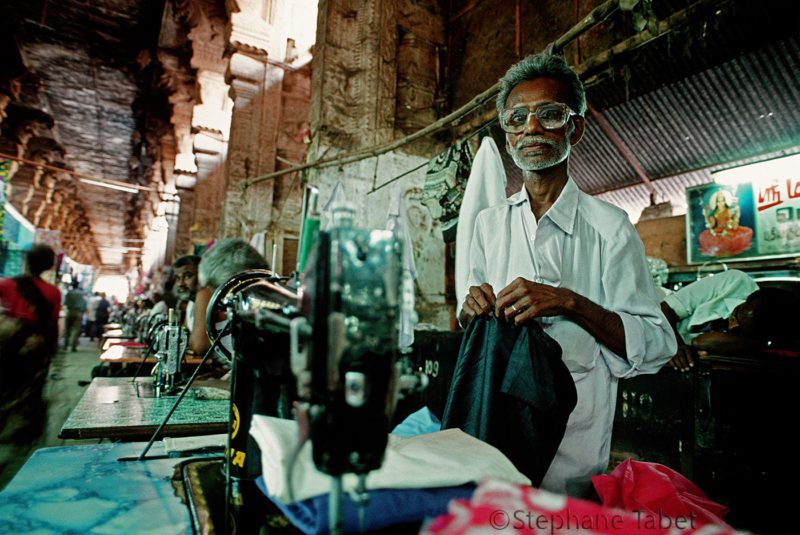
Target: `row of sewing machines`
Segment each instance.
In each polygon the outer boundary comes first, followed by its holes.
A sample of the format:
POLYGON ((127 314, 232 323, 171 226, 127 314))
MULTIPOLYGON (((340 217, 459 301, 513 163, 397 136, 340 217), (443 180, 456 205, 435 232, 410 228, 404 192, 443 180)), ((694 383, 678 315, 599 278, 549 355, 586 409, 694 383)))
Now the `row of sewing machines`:
MULTIPOLYGON (((248 432, 253 414, 298 420, 311 443, 314 466, 331 477, 331 500, 330 529, 332 533, 342 532, 342 475, 357 474, 361 495, 365 495, 367 474, 381 465, 397 400, 423 389, 428 378, 411 363, 408 335, 400 336, 404 325, 412 330, 415 316, 413 279, 403 263, 404 237, 396 226, 394 230, 368 230, 353 227, 354 208, 344 202, 332 208, 330 227, 320 231, 316 187, 306 189, 299 269, 289 278, 264 269, 241 272, 216 289, 207 308, 206 324, 211 346, 204 360, 214 351, 232 363, 232 370, 229 436, 225 460, 226 504, 237 502, 237 481, 251 481, 262 475, 259 448, 248 432), (221 324, 216 321, 223 312, 227 321, 221 324), (231 344, 222 343, 230 334, 231 344)), ((187 346, 187 332, 171 310, 169 315, 127 314, 122 325, 127 335, 137 336, 157 361, 153 371, 155 395, 176 394, 183 385, 181 365, 187 346)), ((147 447, 139 459, 146 459, 147 447)))

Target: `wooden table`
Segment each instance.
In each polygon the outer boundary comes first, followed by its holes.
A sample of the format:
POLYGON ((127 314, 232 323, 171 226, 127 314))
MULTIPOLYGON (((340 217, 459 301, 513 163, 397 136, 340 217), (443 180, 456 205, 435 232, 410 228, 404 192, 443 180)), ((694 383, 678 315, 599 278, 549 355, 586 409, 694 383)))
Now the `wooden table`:
MULTIPOLYGON (((177 396, 141 397, 152 383, 152 379, 148 377, 137 378, 135 384, 128 378, 117 378, 97 377, 93 381, 62 427, 59 438, 103 438, 127 440, 148 440, 172 407, 177 396)), ((162 436, 184 436, 214 434, 228 432, 229 400, 208 400, 196 399, 190 390, 177 408, 162 432, 162 436)))

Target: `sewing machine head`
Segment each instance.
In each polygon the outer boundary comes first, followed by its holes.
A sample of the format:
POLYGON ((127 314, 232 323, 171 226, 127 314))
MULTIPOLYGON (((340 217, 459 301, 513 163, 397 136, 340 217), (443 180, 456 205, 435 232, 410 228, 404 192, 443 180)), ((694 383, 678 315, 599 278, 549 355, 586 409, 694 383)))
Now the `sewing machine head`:
MULTIPOLYGON (((305 369, 310 371, 310 391, 308 412, 315 465, 324 472, 335 476, 350 472, 362 474, 381 466, 394 405, 395 360, 401 275, 401 244, 391 231, 355 229, 351 224, 351 213, 335 214, 333 229, 319 234, 316 251, 311 260, 303 283, 303 312, 309 323, 306 339, 308 347, 305 369)), ((293 368, 302 380, 302 355, 293 355, 293 368)))
POLYGON ((148 352, 152 353, 157 361, 153 370, 154 384, 154 396, 159 397, 164 393, 174 391, 176 382, 180 380, 181 372, 181 363, 188 347, 188 331, 178 320, 172 308, 169 313, 149 316, 142 322, 144 335, 141 340, 146 344, 148 352))

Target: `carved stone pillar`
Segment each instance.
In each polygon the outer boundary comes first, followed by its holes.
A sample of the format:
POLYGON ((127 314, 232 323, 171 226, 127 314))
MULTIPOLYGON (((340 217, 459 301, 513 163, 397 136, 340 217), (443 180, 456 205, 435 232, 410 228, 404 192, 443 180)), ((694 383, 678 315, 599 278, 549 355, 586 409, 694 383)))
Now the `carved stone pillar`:
POLYGON ((21 86, 19 80, 25 75, 28 70, 18 46, 13 37, 14 32, 4 31, 0 37, 0 55, 3 59, 0 62, 0 125, 6 116, 5 110, 12 100, 16 101, 19 97, 21 86))
POLYGON ((320 0, 319 5, 317 39, 313 65, 311 123, 312 132, 319 136, 312 150, 317 152, 331 145, 344 149, 354 149, 390 140, 394 134, 397 32, 395 21, 398 0, 377 0, 369 2, 354 2, 350 0, 320 0))
MULTIPOLYGON (((436 118, 435 101, 438 93, 437 54, 444 41, 443 23, 437 2, 429 0, 375 0, 371 2, 358 2, 351 0, 320 0, 317 37, 313 67, 311 130, 314 138, 310 151, 314 159, 384 143, 425 126, 436 118)), ((413 242, 418 274, 418 309, 422 320, 445 327, 449 326, 449 314, 444 293, 445 252, 440 230, 427 214, 421 201, 425 170, 408 173, 445 148, 428 139, 427 144, 417 143, 383 155, 335 168, 331 167, 310 173, 310 180, 320 187, 323 201, 327 199, 336 182, 343 182, 347 198, 356 205, 357 224, 372 227, 384 227, 392 200, 399 196, 405 199, 407 221, 413 242), (377 191, 372 190, 402 174, 402 179, 391 186, 377 191)))
POLYGON ((275 170, 276 110, 280 110, 280 99, 283 71, 268 64, 267 59, 274 44, 274 28, 265 20, 262 2, 251 0, 234 0, 227 3, 229 10, 229 46, 233 53, 230 58, 226 81, 231 85, 231 94, 234 104, 225 173, 226 188, 221 221, 221 233, 223 237, 240 236, 246 237, 269 225, 273 196, 273 183, 268 181, 251 188, 243 196, 241 187, 242 181, 275 170))
POLYGON ((178 183, 184 189, 180 191, 182 207, 179 224, 178 250, 189 252, 195 242, 205 243, 218 235, 225 174, 224 170, 228 144, 233 103, 229 95, 231 89, 224 79, 228 68, 229 58, 225 56, 225 30, 228 18, 222 2, 211 0, 193 0, 195 9, 189 12, 187 18, 192 28, 188 36, 192 43, 191 67, 196 69, 199 100, 194 107, 192 119, 193 140, 197 166, 196 182, 192 185, 178 183))
POLYGON ((166 192, 161 195, 161 202, 168 227, 167 236, 167 240, 164 253, 164 262, 166 266, 170 264, 176 259, 176 250, 179 227, 179 214, 182 208, 179 195, 175 192, 166 192))
POLYGON ((176 236, 175 249, 174 253, 176 258, 186 254, 191 254, 192 250, 192 242, 191 231, 195 215, 195 205, 196 195, 194 189, 188 189, 178 188, 178 195, 180 209, 176 224, 176 236))
POLYGON ((298 185, 299 177, 288 175, 253 185, 242 194, 241 185, 243 181, 304 160, 309 127, 310 85, 311 70, 308 65, 314 35, 316 2, 312 0, 232 0, 227 2, 230 20, 228 49, 232 51, 227 79, 230 84, 234 105, 226 171, 226 183, 222 230, 223 235, 248 237, 257 232, 266 231, 268 241, 279 228, 289 226, 296 230, 298 215, 295 209, 302 190, 298 185))

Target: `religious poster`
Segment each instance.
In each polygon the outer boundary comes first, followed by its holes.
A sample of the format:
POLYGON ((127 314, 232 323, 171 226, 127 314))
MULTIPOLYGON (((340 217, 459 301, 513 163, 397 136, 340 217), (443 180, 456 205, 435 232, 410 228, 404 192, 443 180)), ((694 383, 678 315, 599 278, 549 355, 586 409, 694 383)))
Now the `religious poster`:
POLYGON ((717 260, 724 262, 783 257, 800 255, 800 177, 796 177, 733 185, 709 184, 687 189, 687 252, 689 265, 717 260))

